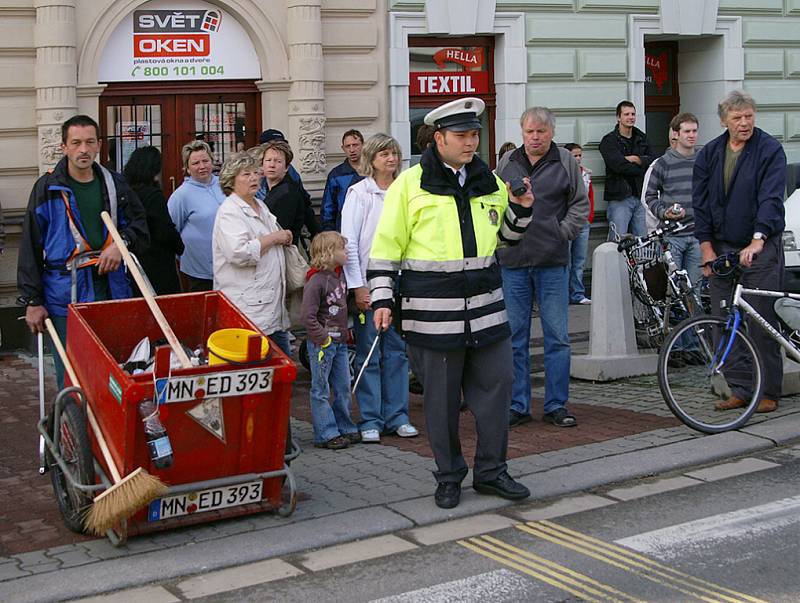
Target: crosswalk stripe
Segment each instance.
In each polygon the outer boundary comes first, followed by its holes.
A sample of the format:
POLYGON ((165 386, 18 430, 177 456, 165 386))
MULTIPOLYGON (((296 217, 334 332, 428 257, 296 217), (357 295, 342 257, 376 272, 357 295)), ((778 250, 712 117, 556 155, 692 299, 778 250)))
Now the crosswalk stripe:
POLYGON ((703 601, 712 602, 722 601, 729 603, 767 603, 762 600, 690 575, 628 550, 545 520, 516 526, 521 531, 591 557, 615 567, 633 573, 656 583, 703 601))
MULTIPOLYGON (((567 592, 591 603, 622 603, 637 602, 637 600, 589 577, 552 562, 542 563, 537 563, 493 545, 489 542, 484 542, 487 538, 476 537, 468 540, 458 540, 459 544, 470 550, 507 566, 513 568, 556 588, 567 592), (608 593, 620 594, 624 599, 617 598, 608 593)), ((488 540, 496 540, 489 536, 488 540)))

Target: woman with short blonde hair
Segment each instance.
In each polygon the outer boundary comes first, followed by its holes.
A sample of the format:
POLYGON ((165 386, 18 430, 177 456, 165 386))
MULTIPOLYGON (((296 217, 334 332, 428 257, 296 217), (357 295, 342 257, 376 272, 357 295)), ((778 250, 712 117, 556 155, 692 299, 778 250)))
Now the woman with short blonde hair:
MULTIPOLYGON (((401 163, 401 150, 397 141, 389 135, 380 133, 369 137, 363 145, 359 170, 366 177, 349 188, 342 211, 341 231, 347 242, 347 261, 344 268, 348 288, 354 292, 357 306, 364 318, 355 321, 356 351, 356 365, 361 367, 377 335, 373 322, 370 297, 366 274, 369 253, 382 208, 386 191, 399 174, 401 163)), ((360 429, 363 443, 378 443, 382 432, 396 433, 399 437, 415 437, 419 431, 410 423, 408 415, 408 362, 403 341, 394 327, 381 333, 380 341, 365 370, 356 392, 361 416, 360 429)))
POLYGON ((291 232, 281 228, 266 206, 254 197, 260 184, 255 160, 247 152, 240 152, 229 157, 223 165, 220 174, 220 185, 227 195, 217 214, 212 234, 214 286, 228 296, 238 308, 288 355, 290 351, 288 332, 289 316, 285 304, 286 291, 284 246, 291 244, 291 232))
POLYGON ((190 292, 211 290, 213 286, 213 277, 211 236, 217 211, 226 197, 220 188, 218 178, 213 172, 213 156, 210 146, 202 140, 192 140, 181 147, 181 156, 186 177, 183 182, 170 196, 167 205, 170 216, 184 243, 184 251, 180 258, 180 270, 190 292))

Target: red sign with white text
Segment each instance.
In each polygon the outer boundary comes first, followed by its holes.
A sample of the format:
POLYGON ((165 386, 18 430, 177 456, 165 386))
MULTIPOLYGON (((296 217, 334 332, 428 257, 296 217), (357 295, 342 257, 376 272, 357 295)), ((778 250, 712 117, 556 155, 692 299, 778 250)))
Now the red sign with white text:
POLYGON ((483 64, 483 48, 478 48, 474 51, 469 51, 458 48, 442 48, 433 55, 433 60, 442 71, 445 67, 445 62, 451 62, 459 64, 465 67, 481 67, 483 64))
POLYGON ((410 72, 409 93, 415 96, 432 96, 474 94, 487 94, 489 90, 489 72, 410 72))
POLYGON ((201 57, 210 55, 210 34, 181 33, 183 34, 141 34, 134 36, 134 57, 179 57, 184 56, 201 57))

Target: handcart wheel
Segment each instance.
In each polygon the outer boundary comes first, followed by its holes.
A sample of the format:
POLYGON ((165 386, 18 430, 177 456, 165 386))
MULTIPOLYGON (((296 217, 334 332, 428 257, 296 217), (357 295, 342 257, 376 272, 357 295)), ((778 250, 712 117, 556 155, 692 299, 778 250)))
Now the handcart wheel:
MULTIPOLYGON (((92 453, 86 427, 86 419, 84 414, 71 396, 64 402, 57 426, 54 422, 53 412, 50 417, 50 433, 55 435, 57 430, 59 434, 58 453, 72 472, 73 478, 81 484, 93 484, 95 479, 92 453)), ((83 519, 86 512, 92 503, 92 495, 73 487, 56 461, 51 450, 47 447, 46 458, 57 504, 65 524, 70 530, 80 534, 84 532, 83 519)))
POLYGON ((286 473, 284 479, 284 485, 288 484, 288 500, 276 510, 281 517, 289 517, 295 510, 297 502, 297 491, 296 484, 292 470, 290 469, 288 465, 284 465, 284 470, 286 473))

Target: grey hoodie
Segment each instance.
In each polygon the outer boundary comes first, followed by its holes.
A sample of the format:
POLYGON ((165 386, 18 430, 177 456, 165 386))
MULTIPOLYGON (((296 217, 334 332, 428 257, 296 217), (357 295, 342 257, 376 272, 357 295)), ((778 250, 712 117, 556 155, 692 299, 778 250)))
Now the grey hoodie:
POLYGON ((574 239, 588 220, 590 204, 579 166, 569 151, 551 142, 550 150, 531 167, 523 146, 505 154, 500 161, 496 172, 506 183, 514 177, 530 177, 534 198, 531 222, 519 244, 513 247, 498 249, 497 255, 501 265, 508 268, 558 266, 566 266, 569 262, 569 242, 574 239))

